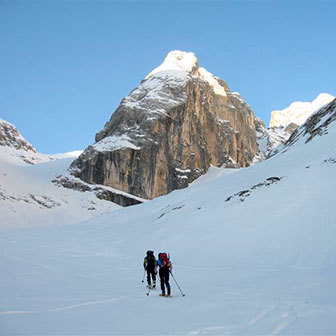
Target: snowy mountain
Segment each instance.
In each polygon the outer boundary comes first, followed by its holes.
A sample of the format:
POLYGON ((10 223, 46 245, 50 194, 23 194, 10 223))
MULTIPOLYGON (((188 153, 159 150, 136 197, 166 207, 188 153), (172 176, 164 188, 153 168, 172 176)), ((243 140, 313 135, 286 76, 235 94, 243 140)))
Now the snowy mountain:
POLYGON ((2 155, 2 160, 8 157, 11 162, 15 161, 17 163, 26 163, 33 164, 50 161, 54 159, 53 157, 42 154, 37 151, 20 133, 15 126, 8 122, 4 120, 0 119, 0 155, 2 155))
POLYGON ((300 126, 314 113, 323 106, 335 99, 331 94, 321 93, 316 99, 311 102, 294 102, 286 109, 279 111, 272 111, 270 125, 267 129, 261 119, 257 118, 255 122, 257 131, 259 152, 255 158, 255 162, 259 162, 268 158, 278 152, 278 147, 284 144, 290 137, 295 130, 300 126))
POLYGON ((305 124, 296 131, 279 153, 267 160, 247 168, 231 170, 213 168, 188 188, 176 191, 143 204, 104 214, 74 225, 0 231, 0 262, 2 266, 0 313, 0 324, 3 335, 267 335, 336 335, 336 293, 334 283, 336 272, 336 228, 333 210, 335 201, 336 177, 336 99, 310 117, 305 124), (150 248, 157 252, 169 251, 173 263, 172 298, 158 297, 159 290, 153 290, 146 296, 147 289, 141 281, 144 275, 142 265, 144 254, 150 248), (175 279, 185 295, 180 294, 175 279))
POLYGON ((315 112, 320 108, 335 99, 335 97, 329 94, 325 93, 321 93, 311 102, 294 102, 288 107, 283 110, 278 110, 272 111, 270 123, 269 127, 272 128, 277 127, 281 127, 285 128, 292 124, 300 126, 315 112))
POLYGON ((58 175, 65 175, 69 165, 82 151, 76 151, 69 153, 50 155, 40 154, 19 132, 15 126, 1 119, 0 126, 0 228, 6 228, 42 225, 74 223, 84 219, 88 219, 100 213, 120 208, 116 204, 98 199, 96 196, 106 191, 96 186, 87 189, 85 193, 69 189, 61 188, 56 184, 52 182, 58 175))
POLYGON ((245 167, 251 164, 258 150, 253 111, 238 93, 231 92, 226 82, 199 66, 195 54, 175 50, 169 53, 161 65, 155 69, 124 99, 101 131, 96 134, 96 142, 87 148, 72 164, 70 170, 72 175, 88 183, 96 183, 118 189, 145 199, 151 199, 185 187, 208 170, 211 165, 219 167, 245 167))

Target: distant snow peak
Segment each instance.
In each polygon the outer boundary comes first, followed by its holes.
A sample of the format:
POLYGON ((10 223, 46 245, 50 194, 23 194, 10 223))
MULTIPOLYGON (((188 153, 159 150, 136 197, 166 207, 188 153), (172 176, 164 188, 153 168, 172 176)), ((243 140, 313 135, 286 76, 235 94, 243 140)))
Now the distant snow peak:
POLYGON ((177 50, 169 52, 164 61, 161 65, 153 70, 146 78, 146 79, 156 73, 164 71, 181 71, 186 72, 191 74, 194 70, 198 68, 198 61, 194 54, 190 52, 185 52, 177 50))
POLYGON ((311 102, 293 102, 290 106, 283 110, 278 110, 272 111, 271 121, 269 127, 286 127, 291 124, 295 124, 300 126, 316 111, 323 106, 331 102, 336 97, 326 93, 322 93, 317 96, 317 98, 311 102))

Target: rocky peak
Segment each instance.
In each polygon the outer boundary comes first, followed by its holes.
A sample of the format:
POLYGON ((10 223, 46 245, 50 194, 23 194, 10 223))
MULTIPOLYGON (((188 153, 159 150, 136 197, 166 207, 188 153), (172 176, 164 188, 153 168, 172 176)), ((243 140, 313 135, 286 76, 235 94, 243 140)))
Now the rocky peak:
POLYGON ((3 159, 7 158, 11 161, 14 161, 21 164, 25 163, 34 164, 38 163, 52 160, 53 159, 38 152, 21 134, 14 125, 4 120, 0 119, 0 148, 1 158, 3 159))
POLYGON ((0 119, 0 146, 3 146, 10 147, 14 149, 19 150, 30 151, 36 153, 36 149, 22 136, 15 126, 8 122, 4 120, 0 119))
POLYGON ((291 124, 296 124, 294 125, 300 126, 316 111, 323 106, 331 102, 335 97, 329 94, 325 93, 321 93, 311 102, 294 102, 288 107, 283 110, 278 110, 272 111, 272 113, 269 127, 285 127, 285 128, 291 124))
POLYGON ((150 199, 187 186, 192 181, 207 171, 210 165, 226 167, 245 167, 252 163, 258 149, 254 121, 254 113, 238 93, 232 93, 224 81, 200 67, 194 54, 178 51, 174 51, 169 53, 162 64, 156 68, 124 99, 101 131, 96 134, 96 143, 88 147, 84 152, 71 166, 70 173, 86 182, 106 185, 146 199, 150 199))
POLYGON ((197 58, 193 53, 189 52, 185 52, 177 50, 169 52, 164 61, 161 65, 150 72, 146 79, 151 76, 159 72, 166 71, 179 71, 186 72, 190 74, 196 74, 199 67, 197 58))

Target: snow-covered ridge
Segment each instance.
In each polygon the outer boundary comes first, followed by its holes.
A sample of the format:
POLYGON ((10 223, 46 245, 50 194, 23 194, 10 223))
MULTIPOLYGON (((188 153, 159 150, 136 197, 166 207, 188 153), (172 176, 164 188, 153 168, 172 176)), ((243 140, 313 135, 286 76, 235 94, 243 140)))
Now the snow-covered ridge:
POLYGON ((14 125, 0 118, 0 160, 14 163, 23 165, 28 164, 34 164, 43 162, 47 162, 55 159, 53 157, 39 153, 21 134, 14 125))
POLYGON ((332 127, 335 127, 336 113, 336 97, 334 100, 319 109, 309 117, 307 121, 300 127, 296 129, 287 142, 284 147, 284 151, 286 151, 296 143, 304 143, 306 144, 316 137, 316 135, 321 136, 326 135, 330 132, 329 128, 332 123, 332 127))
POLYGON ((226 96, 226 92, 224 87, 219 83, 215 76, 206 70, 205 68, 199 67, 197 58, 194 53, 188 52, 184 52, 179 50, 175 50, 168 53, 163 63, 148 74, 145 79, 147 79, 154 75, 158 75, 163 76, 164 74, 177 75, 180 73, 179 76, 185 76, 189 74, 200 78, 204 80, 213 88, 215 93, 219 95, 226 96))
POLYGON ((27 151, 31 151, 35 153, 37 152, 35 148, 23 137, 14 125, 2 119, 0 119, 0 146, 6 146, 11 147, 17 149, 21 149, 27 151))
POLYGON ((323 106, 331 102, 335 97, 329 94, 325 93, 321 93, 311 102, 293 102, 290 106, 283 110, 278 110, 272 111, 272 114, 269 127, 286 127, 292 123, 299 126, 303 124, 314 112, 323 106))
POLYGON ((225 90, 223 86, 221 86, 217 80, 214 75, 213 75, 204 68, 200 67, 198 72, 199 72, 200 77, 210 84, 216 94, 220 95, 225 96, 227 95, 225 90))
POLYGON ((150 74, 146 76, 146 79, 155 74, 164 71, 180 71, 190 73, 198 67, 198 61, 194 53, 189 52, 185 52, 177 50, 169 52, 164 61, 160 66, 152 70, 150 74))
POLYGON ((50 154, 51 155, 39 153, 21 134, 14 125, 0 118, 0 161, 6 162, 18 165, 35 164, 47 162, 60 159, 71 158, 75 158, 79 156, 83 151, 73 151, 64 153, 50 154))

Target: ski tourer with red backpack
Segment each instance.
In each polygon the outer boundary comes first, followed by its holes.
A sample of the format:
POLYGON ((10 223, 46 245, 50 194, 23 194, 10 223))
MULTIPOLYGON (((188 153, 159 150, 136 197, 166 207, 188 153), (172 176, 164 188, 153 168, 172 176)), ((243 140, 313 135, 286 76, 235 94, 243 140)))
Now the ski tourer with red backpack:
POLYGON ((171 296, 171 287, 169 283, 169 276, 172 269, 172 265, 167 255, 167 253, 159 253, 158 257, 157 264, 159 268, 159 273, 161 289, 162 293, 159 295, 169 297, 171 296))

